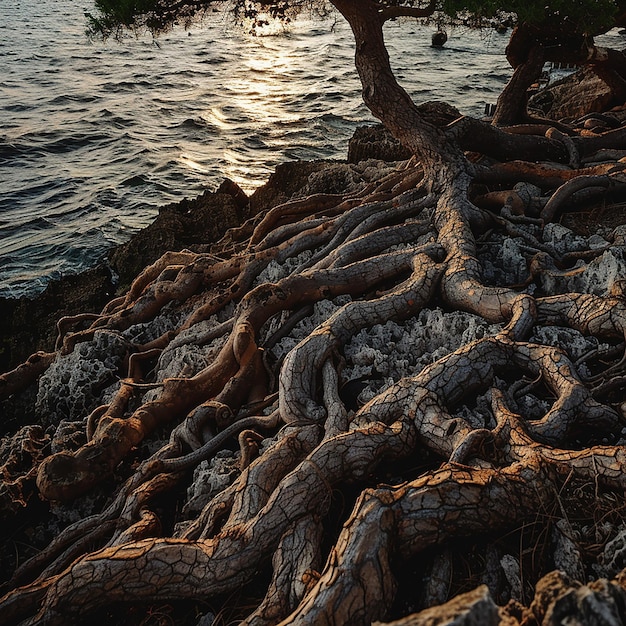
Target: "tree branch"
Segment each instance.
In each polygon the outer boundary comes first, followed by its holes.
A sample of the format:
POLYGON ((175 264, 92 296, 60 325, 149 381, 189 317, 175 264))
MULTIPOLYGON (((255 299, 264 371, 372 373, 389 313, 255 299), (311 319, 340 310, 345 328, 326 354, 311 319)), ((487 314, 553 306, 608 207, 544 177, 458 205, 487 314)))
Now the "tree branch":
POLYGON ((436 0, 431 0, 427 6, 423 8, 396 6, 390 6, 379 9, 379 14, 383 23, 388 20, 399 17, 409 17, 418 18, 427 17, 433 14, 436 8, 436 0))

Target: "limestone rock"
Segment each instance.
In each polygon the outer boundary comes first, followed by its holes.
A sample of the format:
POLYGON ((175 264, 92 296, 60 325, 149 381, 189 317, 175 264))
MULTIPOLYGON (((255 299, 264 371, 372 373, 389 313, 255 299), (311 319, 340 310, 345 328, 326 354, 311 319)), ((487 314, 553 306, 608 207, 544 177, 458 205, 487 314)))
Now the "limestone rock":
POLYGON ((556 522, 553 529, 553 535, 555 546, 554 562, 557 567, 573 578, 580 579, 584 579, 584 571, 580 551, 577 545, 575 532, 571 525, 567 519, 561 519, 556 522))
MULTIPOLYGON (((457 596, 446 603, 439 606, 433 607, 393 622, 388 623, 387 626, 493 626, 500 624, 498 609, 492 598, 486 585, 482 585, 471 591, 457 596)), ((379 622, 379 626, 383 625, 379 622)))
POLYGON ((539 580, 535 590, 535 596, 530 606, 530 610, 539 624, 541 624, 543 619, 559 597, 563 596, 568 590, 580 587, 580 583, 573 580, 562 571, 554 570, 539 580))
POLYGON ((575 589, 569 590, 566 594, 558 598, 544 620, 545 626, 556 626, 566 623, 575 626, 622 626, 626 608, 626 591, 614 582, 605 579, 601 579, 575 589))
POLYGON ((183 510, 187 516, 197 515, 212 497, 219 493, 233 482, 240 472, 237 464, 238 460, 236 453, 227 450, 222 450, 211 459, 203 462, 195 469, 192 483, 188 489, 188 499, 183 510))
POLYGON ((381 159, 367 158, 360 159, 358 163, 330 163, 324 168, 310 174, 306 185, 298 192, 297 196, 307 196, 320 193, 356 193, 365 187, 368 183, 379 179, 387 173, 393 173, 396 163, 391 164, 381 159))
POLYGON ((148 265, 154 262, 167 250, 176 251, 216 241, 230 228, 240 224, 244 216, 242 212, 240 198, 234 198, 230 194, 206 192, 194 200, 185 200, 161 208, 155 221, 135 235, 127 243, 117 247, 110 255, 109 262, 119 277, 119 287, 123 289, 148 265))
POLYGON ((406 159, 411 156, 410 152, 399 143, 387 130, 381 123, 373 126, 364 126, 358 127, 349 142, 348 153, 348 163, 356 163, 368 159, 377 159, 385 161, 397 161, 406 159))
POLYGON ((16 513, 21 507, 25 507, 32 494, 35 492, 34 477, 39 464, 47 454, 46 448, 49 443, 49 437, 39 425, 25 426, 12 436, 0 439, 0 475, 4 478, 0 484, 0 519, 14 518, 16 513))
POLYGON ((564 572, 554 571, 544 577, 537 583, 535 598, 530 608, 537 622, 543 626, 559 626, 563 624, 574 626, 620 626, 624 623, 622 619, 626 612, 626 590, 616 582, 602 579, 584 585, 570 578, 564 572))
POLYGON ((0 372, 8 371, 25 360, 38 349, 49 351, 53 349, 56 338, 56 323, 61 317, 80 313, 100 311, 113 295, 114 291, 111 274, 108 268, 103 265, 76 275, 71 275, 50 283, 44 291, 35 298, 25 297, 18 299, 0 298, 0 318, 3 322, 0 326, 0 372))
POLYGON ((518 559, 509 554, 504 554, 500 561, 500 564, 510 587, 510 593, 511 599, 518 601, 521 599, 522 593, 522 585, 520 573, 521 569, 518 559))
POLYGON ((607 543, 599 560, 606 576, 616 576, 619 572, 623 570, 626 565, 626 527, 622 527, 614 538, 607 543))
POLYGON ((567 77, 557 81, 549 87, 541 91, 530 99, 528 108, 538 110, 544 115, 552 119, 558 120, 564 118, 576 119, 589 113, 605 111, 618 103, 613 101, 614 97, 608 85, 604 82, 589 68, 585 67, 567 77))
POLYGON ((290 199, 302 189, 307 183, 310 175, 327 167, 332 162, 321 160, 289 162, 278 165, 266 184, 255 191, 250 198, 250 215, 254 215, 260 211, 277 205, 290 199))
POLYGON ((103 330, 96 332, 92 341, 80 343, 72 353, 58 358, 40 378, 35 412, 44 424, 58 424, 62 419, 74 420, 83 419, 100 404, 103 391, 109 386, 115 383, 121 372, 123 361, 129 349, 129 343, 120 335, 110 331, 103 330))

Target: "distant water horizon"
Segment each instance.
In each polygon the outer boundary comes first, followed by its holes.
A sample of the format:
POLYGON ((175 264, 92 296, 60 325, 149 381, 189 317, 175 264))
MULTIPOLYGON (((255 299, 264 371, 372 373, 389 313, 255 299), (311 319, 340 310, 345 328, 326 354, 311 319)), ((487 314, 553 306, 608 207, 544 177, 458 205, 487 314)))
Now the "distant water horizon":
MULTIPOLYGON (((358 125, 376 122, 363 103, 353 61, 353 37, 343 20, 312 21, 305 18, 268 36, 252 36, 220 14, 189 31, 177 30, 154 42, 149 36, 117 42, 88 41, 84 11, 94 11, 90 0, 41 0, 34 4, 18 0, 4 7, 0 31, 0 297, 17 297, 39 293, 50 280, 85 270, 101 261, 108 251, 151 222, 162 205, 216 189, 226 176, 249 193, 264 183, 278 164, 289 160, 346 159, 348 141, 358 125)), ((453 29, 443 50, 429 46, 433 27, 399 20, 389 24, 385 34, 397 78, 417 102, 443 99, 469 115, 482 116, 486 103, 493 103, 511 73, 503 53, 509 34, 453 29)))

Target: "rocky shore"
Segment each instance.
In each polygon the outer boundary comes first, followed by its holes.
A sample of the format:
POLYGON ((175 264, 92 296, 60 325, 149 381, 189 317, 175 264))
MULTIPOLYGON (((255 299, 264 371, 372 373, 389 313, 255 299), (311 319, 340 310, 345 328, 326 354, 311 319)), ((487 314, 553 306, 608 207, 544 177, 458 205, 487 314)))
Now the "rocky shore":
POLYGON ((0 372, 8 371, 24 361, 37 350, 52 351, 57 335, 57 323, 62 317, 85 313, 97 313, 117 294, 123 293, 142 269, 155 261, 165 252, 187 249, 197 252, 205 251, 231 228, 237 227, 256 214, 291 198, 314 193, 341 193, 360 180, 362 169, 377 167, 377 162, 391 162, 408 158, 406 150, 380 125, 359 127, 349 143, 347 162, 318 160, 288 162, 278 165, 266 183, 248 197, 236 184, 227 178, 215 192, 207 191, 198 197, 162 206, 152 224, 133 235, 129 241, 109 251, 106 261, 92 269, 51 282, 42 293, 34 297, 0 298, 0 319, 5 320, 0 329, 0 372))
MULTIPOLYGON (((267 182, 249 197, 228 178, 215 192, 207 191, 199 197, 163 206, 152 224, 138 232, 128 242, 110 250, 106 262, 95 268, 51 282, 40 295, 18 299, 0 298, 0 319, 5 320, 0 329, 0 372, 9 371, 37 350, 52 350, 56 337, 56 323, 62 317, 88 312, 98 312, 117 293, 122 293, 143 268, 156 260, 167 250, 176 251, 184 249, 203 251, 225 234, 228 229, 236 227, 253 215, 296 196, 312 193, 339 193, 345 191, 359 176, 358 172, 351 173, 348 164, 354 165, 370 159, 388 162, 409 158, 408 152, 380 125, 358 127, 349 144, 346 163, 328 161, 290 162, 279 165, 267 182)), ((532 98, 530 104, 535 111, 552 119, 580 117, 586 113, 603 111, 614 105, 609 87, 589 71, 584 70, 558 81, 532 98)))
MULTIPOLYGON (((340 534, 339 546, 362 545, 364 555, 379 538, 395 533, 422 554, 403 564, 389 618, 425 610, 396 624, 557 624, 563 611, 593 618, 596 604, 605 612, 626 607, 623 577, 624 536, 622 451, 626 435, 615 409, 598 407, 572 372, 577 368, 591 385, 602 378, 605 354, 620 367, 621 335, 595 338, 582 327, 546 320, 546 312, 573 295, 599 306, 622 308, 626 257, 626 204, 616 195, 609 210, 596 203, 588 214, 572 211, 575 200, 553 219, 538 219, 533 210, 550 202, 540 188, 514 186, 519 202, 527 190, 529 215, 511 213, 513 190, 498 218, 476 241, 484 290, 529 288, 510 323, 455 307, 434 292, 444 258, 437 244, 428 195, 412 195, 425 174, 380 126, 359 129, 351 142, 347 160, 285 163, 250 198, 228 179, 214 192, 163 207, 153 223, 110 253, 102 266, 52 284, 37 299, 0 301, 0 371, 10 369, 37 350, 54 350, 59 317, 97 313, 114 322, 83 331, 76 317, 49 369, 15 401, 16 393, 3 402, 4 517, 7 537, 0 561, 3 571, 34 577, 17 568, 30 556, 33 572, 59 535, 65 537, 60 556, 46 570, 50 603, 67 601, 62 581, 81 582, 80 573, 62 574, 83 545, 103 546, 105 568, 120 567, 120 576, 158 572, 158 598, 142 615, 134 605, 102 609, 102 621, 144 625, 161 610, 170 612, 164 622, 203 625, 217 621, 214 605, 205 604, 206 578, 213 571, 201 561, 204 548, 235 572, 245 571, 261 537, 284 537, 273 558, 294 557, 297 532, 340 534), (171 563, 176 573, 180 563, 199 563, 202 580, 199 603, 164 605, 169 578, 160 565, 171 563), (396 500, 409 507, 424 498, 411 515, 422 524, 411 536, 403 525, 390 532, 396 500), (430 447, 404 462, 403 433, 414 430, 430 447), (351 229, 340 256, 322 237, 344 227, 351 229), (582 425, 571 433, 541 431, 544 422, 567 423, 571 413, 582 425), (263 481, 279 471, 284 442, 286 453, 302 454, 269 487, 263 481), (388 512, 376 522, 354 488, 355 481, 366 503, 377 497, 388 512), (325 411, 327 436, 320 444, 316 410, 325 411), (327 505, 325 527, 304 527, 327 505), (141 550, 164 549, 146 569, 141 550), (444 540, 428 540, 430 513, 444 540), (167 251, 187 251, 163 262, 142 273, 167 251), (79 480, 97 475, 94 488, 85 493, 79 480), (397 445, 402 454, 392 464, 385 451, 397 445), (543 309, 536 315, 523 309, 531 299, 543 309), (335 222, 324 204, 342 206, 335 222), (269 503, 254 500, 257 493, 275 493, 269 503), (469 497, 456 498, 457 485, 467 486, 469 497), (398 285, 381 280, 381 271, 389 271, 398 285), (182 558, 176 547, 189 545, 191 557, 182 558), (165 420, 180 413, 184 418, 178 426, 165 420), (220 506, 235 511, 224 523, 220 506), (600 425, 586 432, 589 415, 600 425), (380 462, 380 474, 370 475, 371 467, 380 462), (320 391, 325 408, 312 401, 320 391), (118 459, 116 446, 129 448, 118 459), (199 406, 195 396, 211 398, 199 406)), ((84 596, 67 595, 71 611, 108 592, 87 555, 84 596)), ((258 571, 240 592, 263 609, 258 571)), ((296 578, 297 584, 325 574, 315 557, 296 578)), ((588 95, 567 113, 577 118, 597 105, 588 95)), ((495 184, 493 192, 477 187, 478 199, 503 203, 495 184)), ((607 385, 608 402, 618 407, 617 392, 607 385)), ((612 154, 610 166, 620 168, 626 157, 612 154)), ((610 113, 621 124, 625 110, 610 113)), ((347 565, 360 562, 347 552, 347 565)), ((558 179, 559 162, 549 172, 558 179)), ((442 216, 454 213, 443 203, 442 216)), ((11 596, 3 607, 11 614, 11 596)))
POLYGON ((329 161, 286 163, 278 166, 266 184, 249 197, 228 179, 215 192, 207 191, 197 198, 167 205, 161 208, 154 222, 134 235, 128 242, 110 250, 106 261, 95 268, 51 282, 40 295, 18 299, 0 298, 0 319, 4 320, 0 328, 0 372, 8 371, 22 362, 37 350, 52 351, 56 337, 56 326, 59 319, 81 313, 98 312, 117 293, 123 292, 138 273, 168 250, 177 251, 185 248, 200 252, 223 236, 228 229, 238 226, 249 217, 264 209, 288 199, 307 184, 309 175, 329 166, 329 161))

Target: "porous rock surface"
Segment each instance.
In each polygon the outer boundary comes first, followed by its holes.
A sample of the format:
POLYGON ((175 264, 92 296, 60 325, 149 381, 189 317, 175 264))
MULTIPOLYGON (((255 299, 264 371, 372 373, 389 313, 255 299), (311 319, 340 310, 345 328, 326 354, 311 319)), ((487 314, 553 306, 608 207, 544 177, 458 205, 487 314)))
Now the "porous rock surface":
POLYGON ((529 108, 539 111, 548 118, 558 120, 564 118, 575 119, 592 112, 598 112, 605 111, 618 104, 609 86, 603 81, 589 68, 585 67, 576 72, 557 81, 547 88, 542 90, 532 97, 529 102, 529 108))
MULTIPOLYGON (((585 585, 574 579, 584 573, 578 546, 586 531, 573 524, 557 524, 552 532, 556 546, 555 565, 563 570, 551 573, 539 582, 534 600, 521 621, 497 607, 491 585, 482 585, 437 607, 428 608, 393 624, 429 625, 523 624, 621 624, 626 611, 626 595, 620 570, 625 546, 624 529, 605 528, 599 538, 604 550, 598 580, 585 585)), ((438 308, 426 309, 403 323, 390 322, 359 331, 343 349, 342 385, 352 395, 352 411, 398 379, 414 373, 469 341, 497 333, 500 328, 470 314, 438 308)), ((41 379, 32 410, 48 418, 48 431, 21 432, 30 455, 36 458, 38 445, 47 445, 50 440, 68 440, 68 434, 84 428, 84 423, 75 428, 74 423, 106 400, 121 374, 128 345, 135 340, 144 342, 165 332, 182 313, 172 305, 148 324, 138 324, 121 333, 107 331, 97 332, 92 340, 81 343, 73 353, 58 360, 41 379)), ((574 289, 605 296, 626 273, 621 231, 587 237, 558 224, 544 228, 543 243, 561 254, 594 246, 607 249, 582 272, 545 273, 542 289, 553 294, 574 289)), ((159 381, 168 376, 189 375, 204 367, 220 342, 198 342, 196 336, 222 321, 215 317, 183 334, 164 351, 157 364, 159 381)), ((192 518, 212 494, 222 490, 239 475, 238 452, 223 451, 197 468, 182 508, 192 518)), ((498 233, 479 250, 486 277, 494 285, 525 281, 527 269, 522 252, 524 237, 510 239, 505 247, 498 233)), ((329 190, 336 192, 356 189, 367 182, 367 167, 385 167, 374 162, 354 166, 342 164, 326 165, 327 170, 306 166, 306 192, 329 190)), ((514 602, 523 599, 522 566, 516 555, 496 552, 487 560, 493 570, 490 577, 501 587, 497 601, 505 597, 514 602)), ((304 336, 350 299, 346 296, 316 303, 316 310, 273 347, 271 357, 279 362, 304 336)), ((595 346, 578 331, 545 326, 538 331, 541 343, 565 346, 574 360, 595 346)), ((187 239, 176 229, 184 222, 197 223, 184 206, 171 211, 161 226, 167 229, 171 223, 182 247, 198 243, 187 239)), ((242 218, 242 199, 228 194, 215 194, 219 199, 207 195, 201 203, 205 208, 214 201, 232 214, 233 223, 242 218)), ((281 264, 270 264, 262 280, 277 280, 307 261, 306 254, 281 264)), ((170 236, 156 237, 152 253, 156 253, 159 241, 169 248, 170 236)), ((71 514, 68 507, 58 506, 58 519, 71 514)), ((138 238, 125 252, 130 254, 142 246, 138 238)), ((480 415, 480 401, 467 415, 480 415)), ((526 226, 526 235, 534 236, 533 226, 526 226)), ((265 333, 274 332, 270 323, 265 333)))

